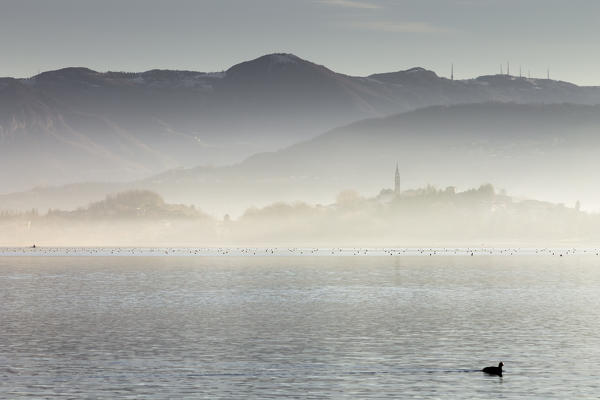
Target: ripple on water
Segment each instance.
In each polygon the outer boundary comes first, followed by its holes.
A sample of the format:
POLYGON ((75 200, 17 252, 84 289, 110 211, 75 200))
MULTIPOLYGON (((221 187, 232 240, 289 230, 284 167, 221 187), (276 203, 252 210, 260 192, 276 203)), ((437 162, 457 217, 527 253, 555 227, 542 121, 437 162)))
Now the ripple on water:
POLYGON ((599 327, 600 271, 590 257, 537 257, 478 257, 246 258, 25 258, 0 260, 0 398, 199 398, 383 398, 594 398, 598 392, 599 327), (506 364, 503 378, 482 374, 478 369, 501 360, 506 364))

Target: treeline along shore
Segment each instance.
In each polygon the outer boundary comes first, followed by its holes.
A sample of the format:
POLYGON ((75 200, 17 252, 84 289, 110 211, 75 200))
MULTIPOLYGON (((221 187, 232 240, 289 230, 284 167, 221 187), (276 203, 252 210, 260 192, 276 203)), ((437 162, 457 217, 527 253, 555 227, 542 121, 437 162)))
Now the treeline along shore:
POLYGON ((170 204, 154 192, 142 190, 122 192, 74 210, 48 210, 45 214, 34 210, 23 212, 0 211, 0 246, 23 246, 35 244, 53 246, 208 246, 266 245, 353 246, 463 245, 468 246, 518 243, 523 245, 589 245, 600 238, 600 214, 581 211, 578 203, 571 206, 540 201, 516 199, 488 184, 472 189, 458 192, 453 186, 442 189, 430 186, 398 193, 385 189, 373 197, 365 197, 351 190, 341 192, 334 203, 325 205, 318 204, 277 202, 264 207, 251 207, 238 217, 208 215, 192 205, 170 204))

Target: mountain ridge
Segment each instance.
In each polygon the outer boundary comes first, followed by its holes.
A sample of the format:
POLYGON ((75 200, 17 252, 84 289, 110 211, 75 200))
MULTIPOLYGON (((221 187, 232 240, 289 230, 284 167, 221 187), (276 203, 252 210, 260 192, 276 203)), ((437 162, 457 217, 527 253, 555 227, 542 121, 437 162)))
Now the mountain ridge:
POLYGON ((38 185, 54 185, 82 181, 137 180, 172 168, 233 164, 253 154, 275 150, 309 139, 338 126, 368 118, 381 117, 430 106, 496 101, 526 103, 561 103, 600 104, 600 88, 579 86, 565 82, 494 75, 467 80, 449 80, 420 67, 389 73, 358 77, 341 74, 288 53, 276 53, 238 64, 222 72, 151 70, 139 73, 117 72, 99 72, 83 67, 71 67, 42 73, 28 79, 0 78, 0 181, 4 193, 22 190, 38 185))

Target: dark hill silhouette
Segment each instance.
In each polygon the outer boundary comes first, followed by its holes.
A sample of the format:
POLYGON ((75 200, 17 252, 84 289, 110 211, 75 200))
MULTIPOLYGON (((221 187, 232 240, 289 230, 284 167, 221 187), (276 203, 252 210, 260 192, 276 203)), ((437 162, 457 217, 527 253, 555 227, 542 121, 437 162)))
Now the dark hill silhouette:
POLYGON ((91 203, 89 206, 78 209, 74 211, 52 211, 48 215, 52 217, 57 217, 77 219, 149 219, 166 218, 173 219, 184 218, 188 219, 207 218, 209 217, 193 207, 180 204, 167 204, 161 196, 151 191, 145 190, 132 190, 121 192, 108 196, 103 200, 91 203))
POLYGON ((186 71, 152 70, 140 73, 99 72, 84 68, 68 68, 42 73, 29 79, 0 78, 0 178, 3 193, 40 184, 56 184, 92 180, 132 180, 171 168, 233 163, 258 152, 275 150, 308 139, 333 128, 366 118, 379 117, 429 106, 494 101, 529 103, 563 103, 600 104, 600 89, 544 79, 529 79, 504 76, 486 76, 471 80, 451 81, 422 68, 360 77, 344 75, 290 54, 272 54, 236 65, 223 72, 213 73, 186 71))

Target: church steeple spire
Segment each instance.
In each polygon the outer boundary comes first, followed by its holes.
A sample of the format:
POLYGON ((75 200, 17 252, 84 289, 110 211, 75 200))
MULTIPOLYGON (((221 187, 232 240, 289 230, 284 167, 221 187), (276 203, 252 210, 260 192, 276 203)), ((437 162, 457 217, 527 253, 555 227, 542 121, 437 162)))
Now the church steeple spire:
POLYGON ((396 163, 395 178, 394 194, 399 195, 400 193, 400 175, 398 165, 398 163, 396 163))

